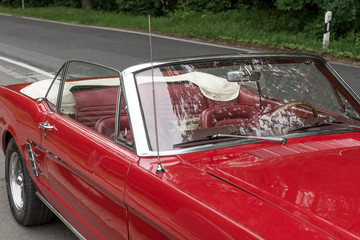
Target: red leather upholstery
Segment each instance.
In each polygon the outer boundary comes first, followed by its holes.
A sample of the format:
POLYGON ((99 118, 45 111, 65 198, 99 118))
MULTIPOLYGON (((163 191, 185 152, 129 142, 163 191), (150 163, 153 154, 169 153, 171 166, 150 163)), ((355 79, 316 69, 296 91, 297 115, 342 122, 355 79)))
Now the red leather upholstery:
MULTIPOLYGON (((98 120, 95 125, 95 130, 99 133, 113 140, 114 140, 115 136, 115 117, 105 117, 98 120)), ((133 138, 129 123, 127 116, 123 116, 120 121, 120 134, 124 136, 126 133, 126 135, 125 139, 129 142, 133 142, 133 138)))
POLYGON ((195 116, 199 116, 204 109, 206 109, 207 105, 205 99, 198 86, 194 84, 188 83, 183 83, 179 84, 173 83, 167 85, 171 100, 173 108, 173 110, 180 119, 185 118, 190 118, 195 116))
POLYGON ((240 104, 244 104, 247 105, 254 106, 258 105, 260 103, 260 99, 258 94, 251 91, 249 88, 242 86, 240 89, 238 100, 239 105, 240 104))
POLYGON ((95 125, 97 121, 101 118, 108 117, 114 117, 116 110, 116 104, 118 91, 118 87, 113 87, 111 88, 100 89, 94 90, 73 92, 76 104, 76 110, 75 119, 82 124, 90 128, 95 129, 95 125))
POLYGON ((202 112, 200 119, 200 124, 201 128, 208 128, 229 125, 245 126, 254 124, 253 121, 254 117, 258 115, 259 113, 258 109, 252 106, 248 105, 230 105, 226 106, 217 106, 209 108, 202 112))
MULTIPOLYGON (((205 97, 202 94, 198 86, 194 84, 181 82, 183 83, 156 83, 155 87, 156 95, 156 106, 158 121, 158 129, 159 133, 168 132, 168 128, 172 126, 174 121, 181 119, 186 119, 200 116, 201 112, 207 108, 205 97)), ((144 115, 148 129, 149 135, 153 135, 154 125, 154 119, 153 114, 154 112, 152 98, 152 84, 143 84, 138 87, 144 115)))
POLYGON ((216 101, 206 98, 205 97, 208 108, 214 107, 217 106, 222 106, 233 105, 237 105, 239 102, 239 98, 234 99, 229 101, 216 101))
MULTIPOLYGON (((253 123, 254 116, 258 116, 258 108, 254 107, 259 104, 259 99, 257 95, 240 90, 239 98, 227 102, 215 101, 209 99, 204 96, 197 85, 190 83, 172 83, 162 84, 156 83, 156 92, 168 92, 168 94, 158 94, 156 99, 158 118, 160 122, 159 126, 159 131, 167 131, 170 121, 174 121, 174 114, 179 119, 186 119, 200 116, 200 124, 201 128, 229 125, 238 125, 245 126, 253 123), (241 100, 247 103, 241 105, 241 100), (170 100, 172 106, 167 105, 170 100), (249 105, 254 103, 254 106, 249 105)), ((76 117, 79 122, 89 127, 110 138, 114 138, 115 128, 115 113, 118 88, 103 89, 88 91, 73 92, 76 102, 76 117)), ((149 127, 152 121, 151 117, 153 113, 152 96, 151 84, 139 85, 139 92, 142 99, 142 105, 149 127)), ((120 133, 125 135, 125 127, 127 131, 126 139, 132 143, 133 139, 128 118, 124 106, 121 106, 120 133)))
MULTIPOLYGON (((100 118, 96 123, 94 129, 99 133, 113 140, 114 140, 115 134, 115 125, 116 119, 115 115, 113 116, 100 118)), ((120 118, 120 134, 124 136, 124 137, 127 141, 132 143, 133 142, 133 138, 132 133, 129 122, 126 110, 125 109, 124 100, 122 99, 121 113, 120 118)))
POLYGON ((114 135, 115 131, 115 117, 105 117, 98 120, 95 125, 95 130, 101 134, 110 138, 110 137, 114 135))

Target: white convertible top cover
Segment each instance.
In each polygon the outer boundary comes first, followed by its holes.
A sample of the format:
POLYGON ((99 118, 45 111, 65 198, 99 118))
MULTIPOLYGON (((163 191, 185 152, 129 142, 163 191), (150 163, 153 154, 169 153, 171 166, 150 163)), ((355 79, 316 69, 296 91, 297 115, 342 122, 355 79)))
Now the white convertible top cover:
MULTIPOLYGON (((119 77, 114 78, 110 78, 102 79, 104 78, 87 80, 71 81, 67 81, 64 88, 62 99, 61 112, 68 114, 74 114, 76 110, 75 109, 76 103, 73 95, 71 91, 70 91, 72 87, 79 86, 119 86, 120 82, 119 77)), ((20 90, 20 92, 34 99, 44 98, 53 80, 49 79, 50 80, 44 80, 33 83, 27 86, 20 90)), ((57 91, 50 91, 46 99, 53 104, 56 105, 57 97, 57 91)), ((59 89, 60 84, 60 80, 55 80, 54 83, 53 89, 59 89)))

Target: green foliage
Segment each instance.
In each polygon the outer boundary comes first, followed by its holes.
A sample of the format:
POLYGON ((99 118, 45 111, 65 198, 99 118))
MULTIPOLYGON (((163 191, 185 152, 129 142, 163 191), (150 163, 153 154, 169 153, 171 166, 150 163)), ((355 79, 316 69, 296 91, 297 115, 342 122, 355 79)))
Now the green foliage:
POLYGON ((1 6, 12 7, 21 7, 22 5, 22 1, 20 0, 2 0, 1 2, 0 0, 1 6))
MULTIPOLYGON (((81 6, 81 1, 79 0, 25 0, 24 3, 25 3, 25 7, 40 7, 59 6, 76 8, 80 8, 81 6)), ((116 0, 92 0, 92 2, 93 8, 98 10, 113 11, 118 9, 118 7, 115 1, 116 0)), ((0 4, 3 6, 10 7, 21 7, 22 5, 22 0, 0 0, 0 4)))
POLYGON ((336 1, 323 1, 320 6, 324 12, 328 10, 333 12, 332 20, 334 33, 335 33, 337 37, 342 37, 346 35, 346 33, 353 31, 354 32, 360 32, 358 21, 360 20, 360 4, 359 0, 338 0, 336 1))
POLYGON ((230 0, 214 0, 210 1, 206 0, 178 0, 178 2, 177 9, 182 10, 186 10, 191 9, 192 11, 199 12, 208 12, 206 11, 215 12, 220 12, 225 11, 231 9, 232 5, 232 1, 230 0))
POLYGON ((164 14, 169 11, 169 8, 173 8, 175 0, 115 0, 118 5, 120 11, 127 12, 134 14, 149 15, 159 16, 164 14))
MULTIPOLYGON (((26 0, 24 1, 25 7, 41 7, 56 6, 75 7, 73 8, 80 7, 80 1, 74 0, 26 0)), ((21 7, 22 5, 22 0, 0 0, 0 4, 1 6, 12 7, 21 7)))
MULTIPOLYGON (((331 28, 332 36, 336 38, 341 38, 345 37, 350 32, 355 33, 360 31, 360 26, 359 22, 360 18, 360 0, 331 0, 333 1, 325 0, 276 0, 274 4, 279 10, 285 11, 289 14, 296 16, 299 12, 303 12, 310 15, 317 15, 319 20, 320 18, 324 23, 324 16, 327 11, 332 11, 332 17, 331 28)), ((302 18, 296 17, 288 22, 292 22, 296 21, 294 19, 301 20, 301 24, 308 24, 308 22, 300 19, 302 18)))
POLYGON ((115 0, 92 0, 92 3, 93 9, 99 10, 110 11, 114 11, 118 10, 118 6, 115 0))
POLYGON ((254 8, 259 9, 273 8, 273 4, 274 0, 233 0, 232 3, 234 8, 236 9, 237 5, 244 5, 252 7, 256 7, 254 8))
POLYGON ((360 32, 358 33, 354 36, 355 38, 355 47, 360 48, 360 32))
POLYGON ((274 5, 279 9, 282 10, 292 11, 296 11, 304 9, 304 6, 307 4, 311 3, 312 0, 276 0, 274 5))
MULTIPOLYGON (((46 6, 58 6, 76 8, 80 8, 81 6, 81 4, 79 0, 50 0, 46 1, 49 5, 46 6)), ((37 2, 37 0, 32 0, 35 1, 37 2)), ((38 7, 37 5, 36 7, 38 7)))

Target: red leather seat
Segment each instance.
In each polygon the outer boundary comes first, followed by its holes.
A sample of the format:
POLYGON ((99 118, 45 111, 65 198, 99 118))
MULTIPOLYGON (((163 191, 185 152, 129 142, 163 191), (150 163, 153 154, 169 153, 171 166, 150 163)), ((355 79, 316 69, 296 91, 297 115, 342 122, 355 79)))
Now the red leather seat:
MULTIPOLYGON (((115 126, 116 118, 115 116, 111 116, 109 117, 105 117, 101 118, 96 122, 95 127, 95 131, 113 140, 114 140, 115 134, 115 126)), ((125 111, 124 101, 122 101, 121 113, 120 122, 120 134, 124 136, 124 137, 127 141, 132 143, 133 142, 133 138, 132 133, 130 126, 129 121, 126 110, 125 111)))
POLYGON ((110 88, 100 89, 94 90, 73 92, 76 104, 76 112, 75 117, 78 122, 92 129, 94 129, 96 122, 100 119, 106 117, 114 117, 116 110, 116 104, 118 91, 118 87, 114 87, 110 88))
POLYGON ((209 108, 203 111, 200 117, 200 124, 201 128, 207 128, 224 126, 233 125, 246 127, 247 126, 256 124, 254 123, 255 118, 259 113, 258 109, 252 106, 248 105, 229 105, 227 106, 217 106, 209 108))
MULTIPOLYGON (((115 122, 116 118, 114 117, 105 117, 103 118, 98 120, 95 125, 95 130, 99 133, 113 140, 114 140, 115 136, 115 122)), ((123 116, 120 125, 121 125, 120 134, 124 136, 124 137, 127 141, 132 143, 133 141, 132 131, 131 131, 128 120, 127 121, 127 116, 123 116)))
POLYGON ((115 117, 105 117, 98 120, 95 125, 95 130, 99 133, 110 138, 110 137, 114 135, 115 131, 115 117))

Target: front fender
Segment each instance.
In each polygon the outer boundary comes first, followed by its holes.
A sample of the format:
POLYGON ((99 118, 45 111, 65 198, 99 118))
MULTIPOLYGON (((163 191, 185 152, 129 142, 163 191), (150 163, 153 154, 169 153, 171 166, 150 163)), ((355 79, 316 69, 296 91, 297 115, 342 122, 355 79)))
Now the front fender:
POLYGON ((38 124, 44 120, 48 109, 46 103, 37 101, 26 96, 17 91, 15 91, 6 87, 0 87, 0 126, 1 146, 4 153, 5 154, 8 141, 13 137, 24 157, 25 156, 24 152, 26 148, 26 142, 30 140, 41 144, 41 131, 38 127, 38 124))

